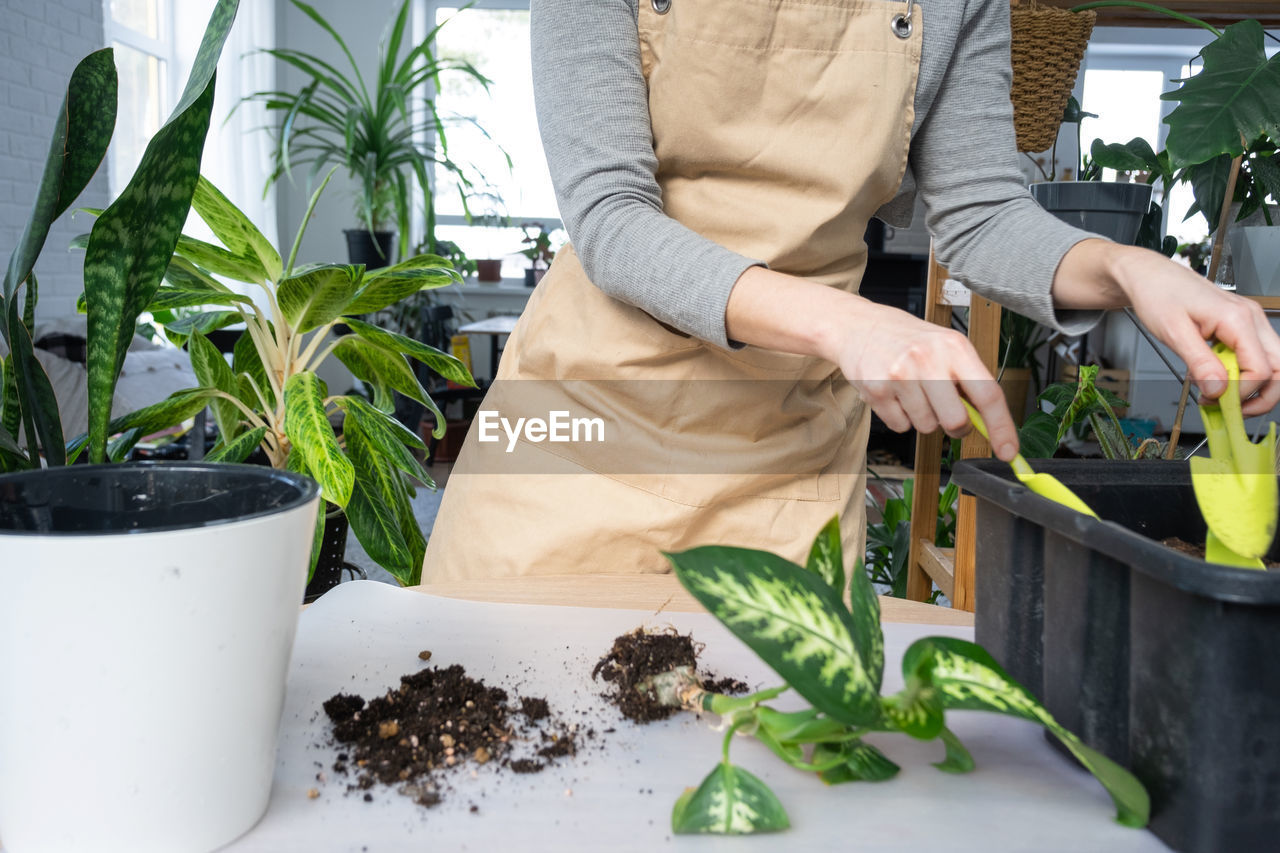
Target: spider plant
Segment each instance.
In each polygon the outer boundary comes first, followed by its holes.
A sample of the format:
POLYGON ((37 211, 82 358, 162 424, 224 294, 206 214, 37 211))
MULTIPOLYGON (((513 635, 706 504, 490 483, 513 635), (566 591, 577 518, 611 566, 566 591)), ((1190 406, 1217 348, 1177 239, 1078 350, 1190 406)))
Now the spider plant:
POLYGON ((464 206, 476 181, 470 169, 451 158, 446 131, 447 125, 474 120, 440 115, 434 99, 442 74, 461 74, 471 78, 487 90, 492 82, 468 62, 434 55, 435 38, 446 21, 434 27, 421 42, 402 53, 409 14, 409 0, 403 2, 379 44, 376 74, 370 88, 344 38, 315 8, 301 0, 289 1, 331 37, 337 52, 344 56, 350 69, 340 69, 324 57, 289 48, 271 48, 263 51, 311 78, 299 91, 260 91, 245 97, 279 113, 282 118, 267 186, 306 164, 310 167, 308 183, 334 165, 344 168, 358 185, 354 210, 360 223, 371 232, 397 228, 401 257, 409 250, 410 207, 414 180, 426 196, 427 246, 434 243, 434 210, 430 172, 433 165, 455 174, 464 206))

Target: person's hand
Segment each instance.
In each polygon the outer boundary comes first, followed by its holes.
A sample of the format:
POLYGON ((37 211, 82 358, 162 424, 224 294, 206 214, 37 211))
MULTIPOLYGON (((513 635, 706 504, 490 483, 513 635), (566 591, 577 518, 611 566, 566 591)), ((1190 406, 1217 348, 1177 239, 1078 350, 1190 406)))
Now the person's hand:
POLYGON ((1128 250, 1117 256, 1114 275, 1142 322, 1159 339, 1183 359, 1194 382, 1207 398, 1216 399, 1226 388, 1227 372, 1205 341, 1213 338, 1233 348, 1241 369, 1240 393, 1245 416, 1264 414, 1280 403, 1280 340, 1256 301, 1222 290, 1189 269, 1147 250, 1128 250))
POLYGON ((838 365, 847 379, 857 388, 875 413, 892 429, 901 433, 913 427, 923 434, 941 428, 954 438, 967 433, 971 424, 961 399, 961 392, 985 419, 994 453, 1007 462, 1018 452, 1017 433, 1002 392, 965 335, 920 319, 900 310, 865 301, 852 323, 827 339, 823 356, 838 365))

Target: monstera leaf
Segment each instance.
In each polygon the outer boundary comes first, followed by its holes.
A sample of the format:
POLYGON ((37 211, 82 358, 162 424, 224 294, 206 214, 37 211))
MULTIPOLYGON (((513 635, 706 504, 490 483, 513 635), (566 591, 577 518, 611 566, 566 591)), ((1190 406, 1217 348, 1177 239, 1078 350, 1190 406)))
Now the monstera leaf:
POLYGON ((1280 137, 1280 54, 1268 60, 1264 47, 1264 32, 1257 20, 1246 20, 1227 27, 1221 36, 1202 49, 1203 67, 1199 73, 1183 80, 1179 89, 1161 96, 1165 100, 1177 101, 1180 105, 1164 120, 1169 126, 1167 148, 1174 166, 1178 168, 1205 162, 1224 153, 1233 157, 1242 153, 1247 143, 1265 134, 1273 138, 1280 137))

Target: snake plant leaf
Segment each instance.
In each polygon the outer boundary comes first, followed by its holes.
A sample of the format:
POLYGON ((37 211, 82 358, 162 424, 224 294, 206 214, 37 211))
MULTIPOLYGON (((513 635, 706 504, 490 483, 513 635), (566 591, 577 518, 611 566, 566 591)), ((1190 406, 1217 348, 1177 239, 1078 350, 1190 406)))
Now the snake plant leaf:
POLYGON ((455 357, 440 350, 409 337, 388 331, 354 318, 348 318, 344 321, 358 336, 387 349, 392 350, 416 359, 444 378, 469 388, 476 388, 476 383, 464 364, 455 357))
POLYGON ((43 247, 52 224, 74 201, 87 185, 104 157, 115 126, 118 84, 112 49, 106 48, 91 53, 80 61, 72 73, 59 114, 54 123, 52 140, 34 205, 17 246, 10 257, 4 280, 0 308, 13 300, 17 289, 28 277, 43 247))
POLYGON ((697 789, 686 790, 676 802, 672 815, 672 831, 678 834, 713 833, 718 834, 746 834, 785 830, 791 825, 782 805, 763 781, 742 768, 723 762, 710 773, 697 789))
POLYGON ((820 577, 783 558, 764 551, 718 546, 705 546, 678 553, 665 553, 682 585, 743 642, 749 646, 797 692, 823 713, 852 726, 876 723, 881 715, 878 693, 866 671, 854 638, 856 626, 838 594, 820 577))
POLYGON ((343 430, 347 450, 355 470, 355 483, 346 511, 352 530, 371 558, 405 583, 413 570, 410 550, 401 531, 398 504, 407 498, 404 494, 403 478, 400 472, 386 463, 356 422, 350 421, 343 430))
MULTIPOLYGON (((188 340, 188 349, 193 370, 203 386, 216 389, 238 399, 240 391, 239 384, 222 353, 201 332, 195 331, 188 340)), ((209 402, 223 442, 231 442, 242 432, 242 413, 234 403, 222 397, 215 397, 209 402)))
POLYGON ((1127 826, 1140 827, 1147 825, 1150 809, 1149 796, 1140 782, 1124 768, 1082 743, 1076 736, 1061 726, 1024 688, 1011 678, 985 650, 972 642, 946 637, 925 637, 912 644, 903 656, 903 673, 908 682, 920 681, 931 686, 946 709, 993 711, 1038 723, 1054 734, 1109 792, 1117 810, 1117 822, 1127 826))
POLYGON ((9 352, 7 373, 11 373, 19 404, 6 403, 6 412, 18 413, 29 452, 28 456, 32 467, 39 467, 39 452, 50 466, 66 464, 63 433, 56 398, 50 380, 35 355, 27 324, 18 317, 16 301, 8 302, 9 352))
POLYGON ((352 463, 342 451, 325 411, 323 392, 319 378, 311 372, 299 372, 288 378, 284 388, 285 431, 294 449, 300 452, 310 474, 317 482, 326 501, 345 508, 351 498, 355 476, 352 463))
POLYGON ((101 461, 105 453, 111 404, 117 379, 134 332, 137 317, 150 302, 165 273, 191 205, 213 103, 216 64, 238 8, 238 0, 220 0, 212 13, 184 92, 172 115, 152 138, 133 177, 118 198, 95 222, 85 257, 84 272, 88 317, 87 349, 90 455, 92 461, 101 461))
POLYGON ((875 747, 861 740, 858 739, 838 744, 819 743, 814 749, 812 763, 819 765, 839 760, 844 762, 819 774, 819 778, 828 785, 840 784, 857 781, 875 782, 890 779, 897 775, 901 768, 875 747))
POLYGON ((1160 95, 1162 99, 1180 102, 1164 121, 1170 126, 1166 146, 1174 165, 1179 168, 1209 160, 1220 155, 1236 156, 1242 153, 1247 143, 1265 134, 1273 139, 1280 138, 1280 106, 1274 93, 1280 89, 1280 56, 1266 58, 1263 27, 1258 21, 1249 19, 1228 26, 1220 36, 1200 51, 1204 66, 1197 74, 1179 81, 1184 84, 1177 90, 1160 95))
POLYGON ((379 457, 405 474, 430 486, 434 485, 429 475, 406 446, 406 442, 416 442, 413 446, 424 448, 422 440, 393 418, 378 410, 362 397, 348 395, 338 398, 334 401, 345 411, 344 434, 353 426, 358 427, 363 439, 374 447, 379 457))
MULTIPOLYGON (((233 346, 232 369, 238 380, 241 390, 240 399, 254 401, 253 408, 270 409, 276 406, 275 394, 263 362, 251 335, 246 330, 237 339, 233 346), (258 392, 264 399, 259 401, 258 392)), ((268 334, 274 334, 274 330, 268 326, 268 334)))
POLYGON ((341 315, 357 290, 362 272, 362 267, 349 265, 325 265, 311 268, 284 279, 279 284, 277 295, 281 311, 291 327, 300 332, 310 331, 335 320, 341 315))
POLYGON ((261 426, 246 431, 229 441, 223 440, 204 457, 206 462, 231 463, 242 463, 251 456, 256 449, 260 446, 267 432, 267 427, 261 426))
POLYGON ((21 463, 25 468, 26 459, 25 455, 10 432, 0 426, 0 456, 5 457, 0 462, 0 471, 12 471, 21 463))
POLYGON ((944 761, 936 762, 933 766, 944 772, 961 774, 971 772, 975 766, 972 756, 956 735, 949 729, 944 726, 939 737, 943 741, 946 751, 944 761))
POLYGON ((216 275, 222 275, 235 280, 250 283, 264 283, 267 279, 267 272, 257 257, 250 255, 237 255, 222 247, 185 235, 180 235, 175 248, 176 255, 216 275))
POLYGON ((247 217, 209 181, 201 175, 198 181, 191 205, 213 233, 232 254, 238 257, 255 259, 269 281, 278 281, 281 277, 283 269, 280 255, 271 243, 247 217))
POLYGON ((845 583, 842 548, 839 526, 839 516, 832 518, 819 532, 811 547, 806 564, 806 568, 820 577, 839 595, 843 594, 845 583))

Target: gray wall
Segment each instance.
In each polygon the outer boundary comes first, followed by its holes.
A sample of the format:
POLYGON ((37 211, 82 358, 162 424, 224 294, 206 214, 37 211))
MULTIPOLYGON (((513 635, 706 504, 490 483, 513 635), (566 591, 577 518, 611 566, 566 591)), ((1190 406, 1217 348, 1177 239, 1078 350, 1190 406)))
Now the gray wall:
MULTIPOLYGON (((82 57, 104 45, 103 0, 0 0, 0 264, 7 265, 9 256, 21 236, 44 166, 55 120, 71 73, 82 57)), ((40 284, 39 316, 45 318, 75 313, 75 300, 82 290, 83 252, 70 253, 66 248, 72 237, 89 229, 93 220, 82 214, 72 224, 69 212, 55 223, 35 270, 40 284)), ((109 201, 106 162, 74 206, 105 207, 109 201)))
MULTIPOLYGON (((378 44, 383 31, 400 5, 400 0, 312 0, 313 7, 330 22, 341 35, 358 63, 368 85, 373 87, 378 44)), ((298 262, 346 262, 347 256, 343 230, 356 227, 352 184, 341 169, 327 187, 310 224, 299 254, 298 262)), ((348 75, 350 66, 329 35, 286 0, 280 0, 277 6, 277 43, 279 47, 305 51, 322 58, 348 75)), ((285 246, 291 245, 311 194, 306 182, 308 166, 297 170, 293 184, 283 177, 277 185, 277 209, 280 241, 285 246)), ((292 92, 300 90, 310 79, 294 68, 281 63, 277 66, 279 89, 292 92)))

